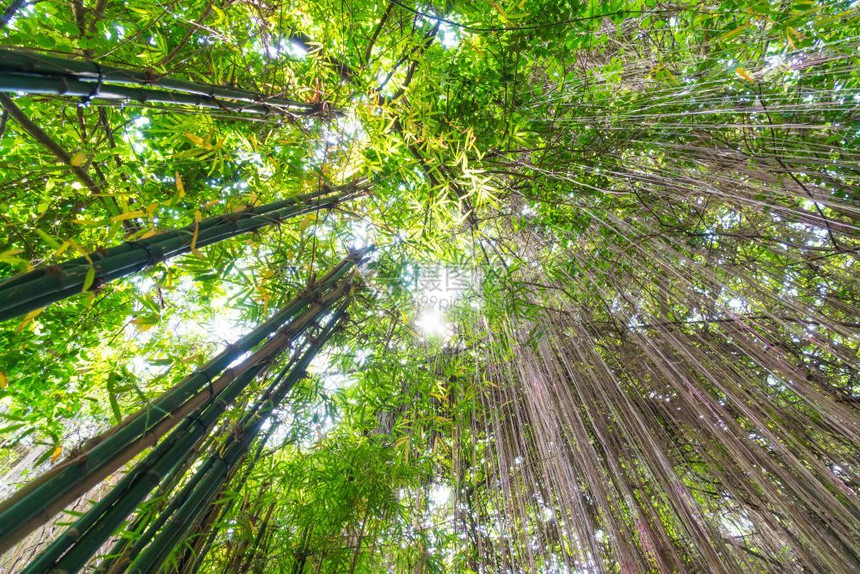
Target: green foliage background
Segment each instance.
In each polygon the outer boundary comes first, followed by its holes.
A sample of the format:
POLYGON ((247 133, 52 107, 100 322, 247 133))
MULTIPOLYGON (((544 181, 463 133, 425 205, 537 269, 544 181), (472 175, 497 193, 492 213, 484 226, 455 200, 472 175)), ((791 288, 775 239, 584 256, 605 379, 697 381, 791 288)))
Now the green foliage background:
MULTIPOLYGON (((0 324, 0 496, 112 427, 300 291, 312 274, 325 272, 348 248, 370 241, 379 249, 351 308, 349 322, 279 413, 279 425, 255 462, 222 496, 232 504, 218 520, 205 571, 564 571, 559 556, 574 556, 583 569, 623 571, 626 566, 607 542, 591 565, 572 538, 535 543, 537 534, 510 535, 506 551, 502 529, 515 529, 483 462, 499 455, 492 443, 503 439, 485 425, 499 410, 482 399, 511 380, 493 369, 538 346, 561 310, 587 325, 596 351, 635 392, 648 393, 649 381, 630 372, 624 353, 631 331, 662 321, 676 325, 689 344, 731 360, 754 387, 778 375, 730 346, 737 338, 719 322, 737 315, 858 420, 858 37, 856 2, 575 2, 566 0, 410 2, 380 0, 25 2, 0 30, 3 45, 327 105, 327 117, 260 115, 18 94, 15 103, 98 182, 98 194, 5 114, 0 131, 0 276, 57 263, 140 235, 367 176, 371 193, 328 212, 320 212, 205 248, 47 307, 37 316, 0 324), (422 292, 410 287, 410 274, 434 264, 468 269, 477 279, 445 316, 451 336, 430 336, 420 330, 422 292), (483 534, 489 542, 478 550, 468 519, 486 515, 483 534), (490 516, 506 514, 512 524, 492 523, 490 516)), ((857 496, 857 437, 806 437, 836 460, 850 495, 857 496)), ((803 404, 791 385, 771 386, 772 420, 795 429, 781 408, 826 421, 823 404, 803 404)), ((651 493, 684 566, 695 570, 695 546, 681 530, 668 502, 651 493)), ((776 559, 758 546, 765 529, 737 543, 756 571, 769 571, 776 559)), ((688 487, 701 487, 709 479, 681 454, 673 459, 688 487)), ((692 494, 705 513, 740 502, 729 495, 692 494)), ((806 563, 786 544, 781 559, 787 569, 806 563)), ((725 414, 755 432, 741 411, 725 414)), ((678 450, 720 447, 678 441, 678 450)))

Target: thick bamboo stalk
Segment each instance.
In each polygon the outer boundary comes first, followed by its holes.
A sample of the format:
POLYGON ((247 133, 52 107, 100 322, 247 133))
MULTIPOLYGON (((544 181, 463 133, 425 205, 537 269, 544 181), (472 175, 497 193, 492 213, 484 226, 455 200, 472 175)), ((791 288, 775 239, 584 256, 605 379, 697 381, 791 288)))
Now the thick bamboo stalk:
MULTIPOLYGON (((275 332, 287 321, 321 294, 331 288, 369 250, 361 250, 344 260, 318 281, 311 289, 295 298, 270 319, 212 359, 201 369, 187 377, 173 388, 114 428, 90 441, 78 455, 49 471, 0 504, 0 552, 4 551, 65 507, 72 501, 159 439, 195 408, 222 390, 244 371, 239 368, 228 369, 219 379, 215 377, 231 363, 275 332)), ((271 338, 265 347, 273 344, 271 338)))
MULTIPOLYGON (((124 571, 131 560, 137 556, 170 517, 196 489, 200 480, 204 475, 203 469, 211 465, 212 459, 208 459, 202 466, 198 467, 191 479, 186 482, 179 492, 172 497, 169 502, 145 528, 138 539, 133 541, 123 538, 119 539, 109 555, 99 566, 99 571, 124 571)), ((300 347, 294 351, 293 355, 269 387, 277 386, 289 373, 309 345, 307 338, 300 347)), ((162 486, 166 485, 163 480, 162 486)))
POLYGON ((81 292, 91 270, 93 274, 91 289, 115 279, 126 276, 178 255, 190 253, 193 241, 196 249, 307 213, 331 207, 362 192, 362 182, 355 182, 332 190, 328 188, 315 192, 235 213, 210 217, 200 222, 137 241, 131 241, 115 247, 90 253, 87 257, 79 257, 59 265, 39 269, 13 277, 0 284, 0 320, 12 318, 81 292))
MULTIPOLYGON (((131 559, 141 550, 135 547, 137 542, 134 538, 120 537, 95 570, 95 574, 117 574, 124 572, 131 559)), ((166 512, 160 510, 160 516, 154 519, 146 513, 139 513, 132 524, 125 528, 125 532, 134 531, 141 531, 140 537, 148 540, 162 525, 161 517, 167 518, 166 512)), ((169 478, 161 483, 154 496, 160 498, 167 497, 193 462, 187 460, 185 464, 178 466, 169 478)), ((243 474, 244 478, 248 475, 254 462, 258 460, 269 437, 273 434, 275 427, 271 426, 264 437, 260 440, 251 465, 246 465, 243 474)), ((222 505, 214 503, 210 509, 206 523, 210 523, 223 513, 233 501, 229 500, 222 505)), ((282 379, 294 364, 303 347, 299 347, 279 374, 277 380, 282 379)), ((211 543, 212 531, 205 540, 200 540, 198 546, 207 546, 211 543)), ((168 501, 171 506, 185 496, 181 493, 168 501)), ((201 443, 194 453, 194 457, 210 444, 201 443)), ((201 558, 195 551, 192 562, 188 564, 189 568, 201 558)), ((209 443, 218 438, 209 436, 209 443)), ((201 554, 205 554, 206 550, 197 549, 201 554)), ((203 532, 210 531, 203 525, 203 532)), ((308 344, 306 339, 302 345, 308 344)), ((187 551, 193 551, 190 547, 187 551)))
POLYGON ((283 400, 297 381, 304 377, 306 367, 336 329, 345 311, 345 306, 341 306, 299 362, 282 383, 277 386, 243 417, 218 453, 211 455, 199 472, 203 476, 198 479, 197 486, 165 524, 159 533, 131 565, 128 571, 143 573, 157 571, 194 523, 201 513, 207 509, 231 470, 250 446, 270 414, 283 400))
POLYGON ((271 109, 275 107, 286 109, 294 113, 315 113, 323 109, 320 105, 282 98, 278 98, 243 90, 199 83, 159 76, 151 71, 139 71, 120 68, 82 60, 77 60, 7 49, 1 49, 0 54, 0 71, 43 78, 67 79, 92 85, 86 97, 98 97, 99 92, 104 89, 106 84, 153 86, 172 91, 205 97, 210 101, 229 100, 248 103, 271 109))
MULTIPOLYGON (((43 572, 57 570, 70 572, 79 570, 145 498, 170 472, 193 455, 193 448, 214 425, 230 403, 242 392, 253 379, 270 366, 286 347, 289 340, 296 336, 296 332, 282 333, 281 341, 268 345, 243 362, 249 368, 218 396, 217 400, 209 403, 187 418, 181 427, 174 432, 128 474, 121 481, 116 487, 56 540, 25 569, 26 573, 43 572)), ((346 294, 350 286, 349 282, 339 285, 324 301, 302 315, 303 329, 326 313, 332 304, 346 294)), ((194 477, 192 493, 207 486, 194 477)), ((215 463, 209 458, 199 470, 204 470, 215 463)), ((299 360, 293 370, 304 364, 299 360)))
POLYGON ((343 283, 248 359, 238 368, 244 371, 218 394, 216 400, 207 402, 183 420, 181 426, 162 442, 115 487, 72 526, 68 529, 28 566, 25 572, 42 572, 58 568, 67 571, 77 571, 161 481, 193 454, 195 446, 211 429, 226 409, 259 374, 267 369, 288 345, 290 340, 298 335, 313 321, 320 317, 332 303, 340 298, 348 291, 350 283, 343 283))
MULTIPOLYGON (((286 110, 280 106, 261 103, 251 103, 217 99, 210 96, 124 86, 104 85, 95 92, 94 84, 72 78, 60 76, 33 76, 17 73, 1 72, 0 77, 0 92, 33 95, 48 95, 78 97, 86 100, 131 101, 141 104, 164 104, 183 105, 225 111, 266 115, 271 114, 294 114, 296 110, 286 110)), ((321 113, 324 108, 320 107, 312 113, 321 113)))

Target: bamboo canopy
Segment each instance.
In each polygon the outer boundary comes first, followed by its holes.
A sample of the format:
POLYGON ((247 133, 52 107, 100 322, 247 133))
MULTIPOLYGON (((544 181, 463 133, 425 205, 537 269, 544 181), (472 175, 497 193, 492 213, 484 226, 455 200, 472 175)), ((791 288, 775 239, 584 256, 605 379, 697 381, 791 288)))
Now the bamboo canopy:
POLYGON ((851 2, 570 2, 248 1, 239 3, 77 0, 71 3, 12 1, 0 13, 0 572, 195 572, 388 573, 860 572, 860 134, 858 130, 860 13, 851 2))

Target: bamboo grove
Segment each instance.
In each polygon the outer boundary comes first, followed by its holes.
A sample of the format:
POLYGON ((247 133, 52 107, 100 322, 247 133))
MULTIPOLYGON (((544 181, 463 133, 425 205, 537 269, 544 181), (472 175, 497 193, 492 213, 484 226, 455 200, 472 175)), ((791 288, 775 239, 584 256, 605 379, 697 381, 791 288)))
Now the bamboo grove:
POLYGON ((854 572, 860 569, 860 316, 857 269, 860 244, 860 14, 856 2, 576 0, 446 1, 366 0, 8 1, 0 9, 0 572, 413 572, 854 572))

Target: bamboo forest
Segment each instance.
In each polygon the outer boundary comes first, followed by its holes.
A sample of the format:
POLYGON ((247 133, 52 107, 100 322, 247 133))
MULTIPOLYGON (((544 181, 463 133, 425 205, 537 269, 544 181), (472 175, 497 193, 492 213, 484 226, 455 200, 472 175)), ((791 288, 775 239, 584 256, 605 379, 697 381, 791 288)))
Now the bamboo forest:
POLYGON ((0 573, 633 573, 860 573, 860 1, 836 0, 1 0, 0 5, 0 573))

